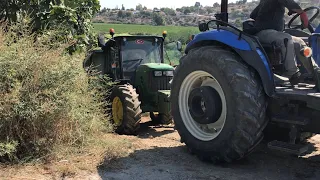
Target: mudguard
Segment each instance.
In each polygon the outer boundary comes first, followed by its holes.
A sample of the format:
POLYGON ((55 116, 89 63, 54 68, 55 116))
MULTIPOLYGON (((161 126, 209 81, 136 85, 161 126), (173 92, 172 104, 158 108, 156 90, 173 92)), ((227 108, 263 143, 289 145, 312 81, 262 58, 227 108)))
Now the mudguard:
POLYGON ((316 29, 314 33, 310 36, 309 41, 313 51, 313 57, 315 61, 318 65, 319 67, 320 65, 320 24, 316 29))
POLYGON ((248 64, 255 69, 256 69, 262 81, 263 85, 265 91, 268 96, 273 96, 275 89, 272 70, 271 70, 267 55, 265 53, 262 48, 255 43, 254 39, 246 35, 242 34, 240 39, 240 32, 236 31, 222 29, 208 31, 197 34, 192 41, 189 42, 186 48, 185 53, 187 54, 191 49, 205 45, 211 45, 218 44, 230 47, 248 64))

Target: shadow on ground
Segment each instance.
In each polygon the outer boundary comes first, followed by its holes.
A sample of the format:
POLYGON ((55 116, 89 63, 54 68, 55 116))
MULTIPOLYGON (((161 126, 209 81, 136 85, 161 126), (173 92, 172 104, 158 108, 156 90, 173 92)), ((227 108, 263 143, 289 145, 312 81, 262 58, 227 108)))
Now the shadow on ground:
POLYGON ((159 137, 160 137, 167 134, 174 133, 175 131, 172 125, 163 125, 155 124, 151 121, 146 121, 148 122, 141 123, 140 126, 138 137, 141 138, 159 137), (159 128, 164 129, 161 131, 157 131, 157 129, 161 129, 159 128))
MULTIPOLYGON (((118 179, 125 180, 137 179, 145 180, 168 179, 183 180, 187 179, 214 180, 284 180, 298 180, 302 179, 311 180, 316 180, 320 179, 320 158, 319 154, 307 158, 300 158, 277 152, 272 151, 267 148, 266 144, 262 143, 252 154, 245 159, 228 164, 216 165, 200 161, 197 157, 190 154, 184 144, 176 147, 156 147, 152 149, 147 149, 137 150, 128 157, 122 158, 116 160, 117 168, 113 168, 113 165, 106 162, 99 167, 98 170, 101 179, 118 179)), ((311 148, 314 145, 310 144, 311 148)))

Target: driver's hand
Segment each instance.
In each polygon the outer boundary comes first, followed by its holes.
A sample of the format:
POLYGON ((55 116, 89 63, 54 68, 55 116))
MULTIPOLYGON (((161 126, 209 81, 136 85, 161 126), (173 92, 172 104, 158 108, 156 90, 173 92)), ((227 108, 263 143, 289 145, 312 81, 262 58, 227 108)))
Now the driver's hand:
POLYGON ((306 12, 304 12, 300 14, 300 18, 303 24, 304 29, 305 28, 308 28, 309 22, 308 16, 307 16, 306 12))
POLYGON ((294 14, 295 12, 290 10, 288 13, 288 16, 290 16, 294 14))

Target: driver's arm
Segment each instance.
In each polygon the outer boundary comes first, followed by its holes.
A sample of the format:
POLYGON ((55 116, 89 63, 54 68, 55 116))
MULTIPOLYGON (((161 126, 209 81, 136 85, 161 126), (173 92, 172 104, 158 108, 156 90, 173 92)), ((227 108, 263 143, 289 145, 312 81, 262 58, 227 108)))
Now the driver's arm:
POLYGON ((300 6, 293 0, 278 0, 278 2, 291 11, 298 13, 300 16, 300 18, 303 23, 303 27, 306 28, 307 28, 309 24, 309 20, 307 15, 306 12, 304 12, 300 6))
POLYGON ((294 0, 278 0, 278 2, 288 9, 290 10, 288 11, 293 11, 299 14, 303 13, 304 12, 300 6, 301 5, 297 4, 294 0))
POLYGON ((260 8, 260 3, 252 12, 250 15, 250 18, 255 20, 258 14, 258 12, 260 8))

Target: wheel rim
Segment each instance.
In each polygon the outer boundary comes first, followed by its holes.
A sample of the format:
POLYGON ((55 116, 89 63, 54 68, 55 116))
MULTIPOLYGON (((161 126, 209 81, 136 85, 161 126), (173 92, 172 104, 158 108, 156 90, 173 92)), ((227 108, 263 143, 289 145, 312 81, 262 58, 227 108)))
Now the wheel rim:
POLYGON ((196 138, 203 141, 209 141, 215 139, 221 132, 224 126, 226 120, 227 112, 226 99, 223 91, 219 83, 213 76, 208 73, 204 71, 194 71, 187 76, 182 83, 180 88, 178 100, 180 113, 182 120, 189 132, 196 138), (190 111, 190 107, 188 105, 188 99, 192 90, 196 88, 202 87, 203 86, 208 86, 212 88, 217 91, 220 97, 221 101, 221 106, 222 108, 220 116, 217 121, 213 123, 205 124, 201 124, 195 121, 191 115, 190 111))
POLYGON ((113 100, 112 105, 112 110, 113 120, 115 124, 115 125, 120 126, 122 124, 123 118, 123 108, 122 103, 119 97, 115 97, 113 100))

